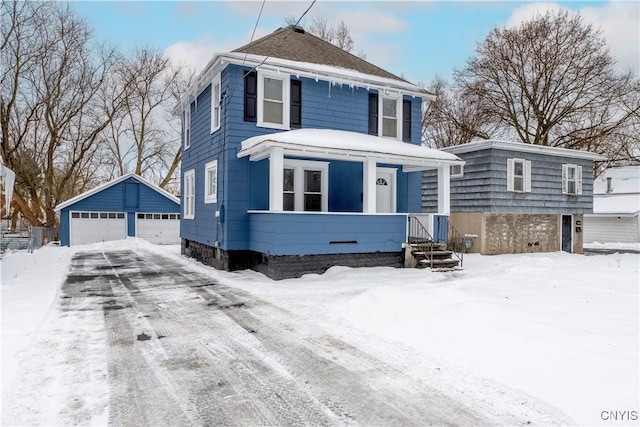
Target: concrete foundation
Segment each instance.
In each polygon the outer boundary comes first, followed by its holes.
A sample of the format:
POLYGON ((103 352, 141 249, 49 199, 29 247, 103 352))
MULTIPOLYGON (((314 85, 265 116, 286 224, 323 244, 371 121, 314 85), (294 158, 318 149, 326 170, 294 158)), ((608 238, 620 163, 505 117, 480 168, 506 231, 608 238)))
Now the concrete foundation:
POLYGON ((262 273, 275 280, 300 277, 305 274, 312 273, 321 274, 332 266, 365 267, 387 266, 392 267, 403 267, 404 261, 404 252, 347 253, 343 254, 295 255, 276 256, 252 251, 227 251, 196 242, 182 239, 181 253, 186 256, 192 257, 203 263, 221 270, 233 271, 247 269, 252 269, 262 273))
MULTIPOLYGON (((562 215, 556 214, 521 214, 499 213, 452 213, 449 218, 451 223, 461 234, 469 236, 473 245, 466 252, 471 253, 479 253, 489 255, 516 253, 549 252, 561 251, 562 247, 562 215)), ((583 215, 572 215, 571 245, 573 253, 582 253, 583 240, 581 227, 583 215)))

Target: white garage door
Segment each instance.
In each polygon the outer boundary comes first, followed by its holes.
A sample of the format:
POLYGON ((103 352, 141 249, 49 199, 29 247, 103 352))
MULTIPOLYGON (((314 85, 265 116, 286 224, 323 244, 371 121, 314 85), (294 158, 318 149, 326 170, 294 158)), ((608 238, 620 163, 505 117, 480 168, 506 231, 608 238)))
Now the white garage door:
POLYGON ((117 212, 71 212, 70 225, 70 244, 75 245, 114 240, 125 239, 127 235, 127 226, 125 213, 117 212))
POLYGON ((156 244, 180 244, 180 214, 156 213, 137 213, 136 236, 156 244))

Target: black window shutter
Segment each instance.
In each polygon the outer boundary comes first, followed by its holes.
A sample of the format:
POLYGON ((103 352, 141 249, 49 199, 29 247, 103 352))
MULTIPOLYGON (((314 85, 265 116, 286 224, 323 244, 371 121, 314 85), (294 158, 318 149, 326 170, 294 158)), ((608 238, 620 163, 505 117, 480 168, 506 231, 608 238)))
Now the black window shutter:
POLYGON ((301 81, 297 80, 291 80, 290 91, 290 128, 301 128, 301 81))
POLYGON ((369 118, 368 133, 372 135, 378 135, 378 95, 375 93, 369 93, 369 118))
POLYGON ((411 112, 412 108, 411 101, 407 100, 403 100, 403 110, 402 137, 403 141, 407 142, 411 142, 411 112))
POLYGON ((244 78, 244 121, 257 122, 257 75, 255 71, 246 74, 244 78))

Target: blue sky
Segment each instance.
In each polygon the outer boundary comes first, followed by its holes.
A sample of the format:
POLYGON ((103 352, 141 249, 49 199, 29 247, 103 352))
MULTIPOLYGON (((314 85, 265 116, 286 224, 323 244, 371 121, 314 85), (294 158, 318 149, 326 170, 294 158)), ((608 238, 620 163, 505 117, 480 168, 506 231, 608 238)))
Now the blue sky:
MULTIPOLYGON (((495 26, 513 25, 542 11, 561 8, 580 12, 586 21, 601 29, 609 44, 612 55, 619 61, 621 69, 633 69, 637 75, 639 66, 640 3, 633 1, 571 1, 547 3, 520 1, 412 1, 408 2, 356 1, 317 1, 302 21, 308 25, 315 16, 323 16, 332 24, 343 20, 350 29, 355 43, 355 51, 365 51, 368 61, 415 82, 429 83, 436 74, 449 78, 455 68, 462 68, 476 46, 495 26)), ((139 46, 154 46, 173 58, 198 69, 205 65, 215 51, 228 51, 249 42, 262 2, 258 1, 237 1, 233 2, 213 1, 178 2, 174 1, 119 1, 107 2, 83 1, 71 3, 72 8, 89 23, 98 39, 107 41, 125 52, 139 46)), ((285 16, 300 17, 312 1, 275 2, 267 0, 254 37, 261 37, 285 25, 285 16)))

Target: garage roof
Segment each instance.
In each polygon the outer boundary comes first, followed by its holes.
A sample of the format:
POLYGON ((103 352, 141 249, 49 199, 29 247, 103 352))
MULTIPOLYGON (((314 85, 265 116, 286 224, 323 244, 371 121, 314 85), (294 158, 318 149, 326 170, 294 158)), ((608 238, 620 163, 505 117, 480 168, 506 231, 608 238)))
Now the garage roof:
POLYGON ((102 191, 121 182, 125 181, 130 178, 132 178, 164 196, 175 203, 180 204, 180 200, 169 192, 147 181, 140 176, 134 173, 129 173, 90 190, 74 197, 56 206, 54 210, 58 212, 65 208, 102 191))

